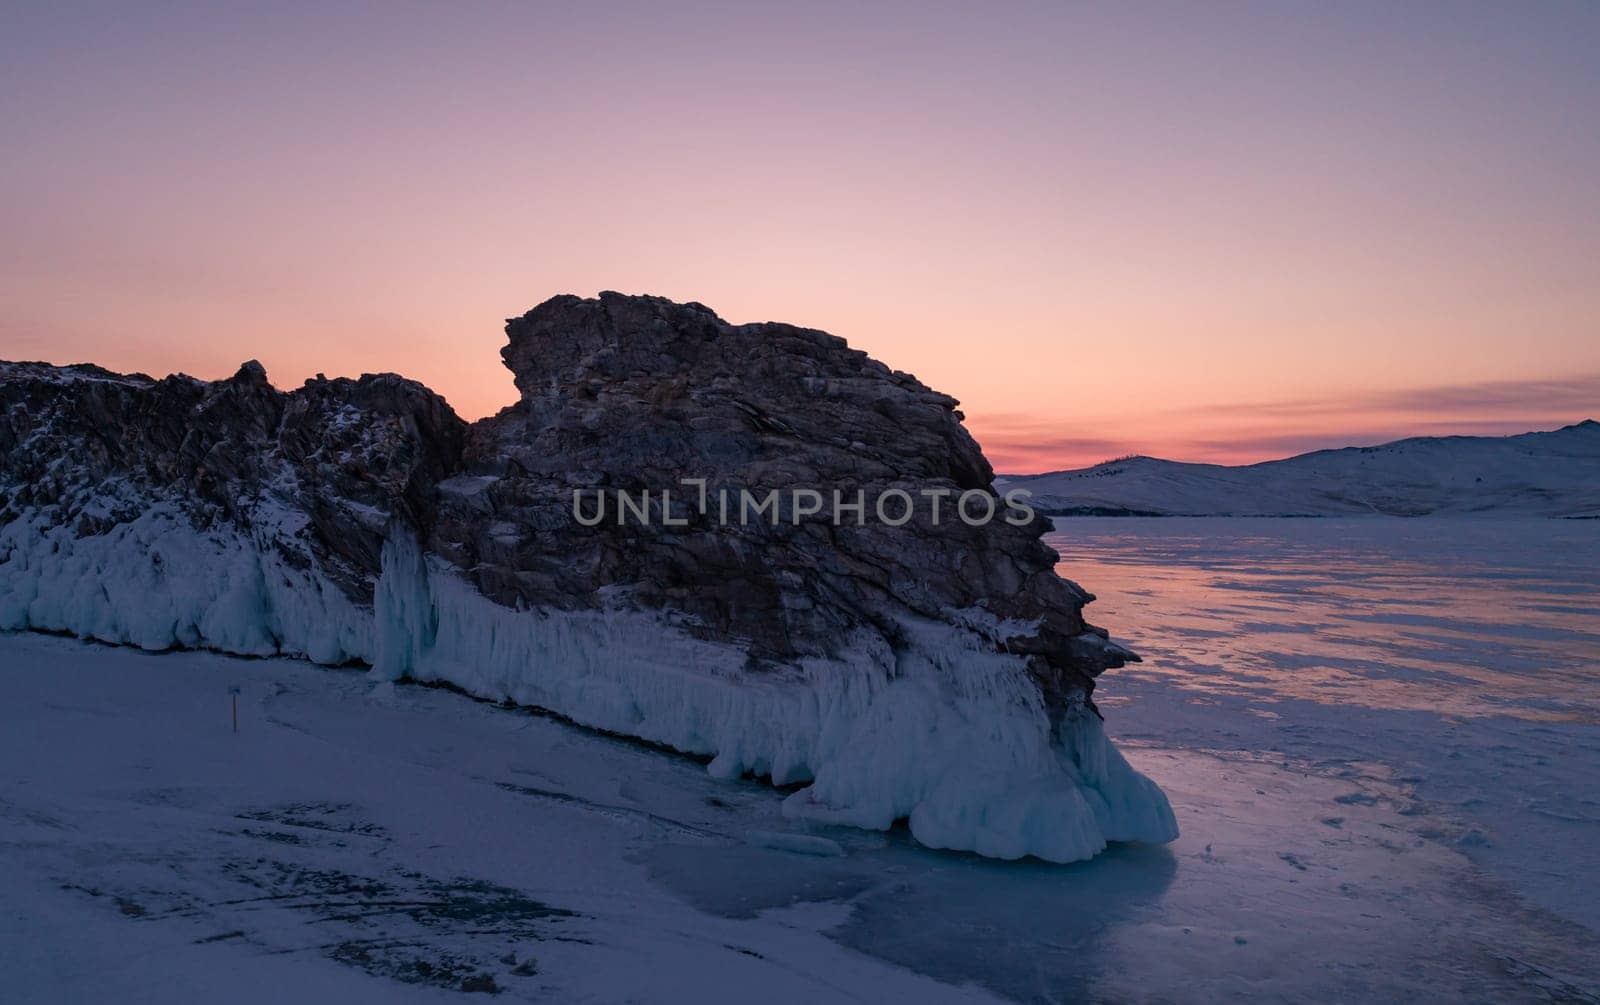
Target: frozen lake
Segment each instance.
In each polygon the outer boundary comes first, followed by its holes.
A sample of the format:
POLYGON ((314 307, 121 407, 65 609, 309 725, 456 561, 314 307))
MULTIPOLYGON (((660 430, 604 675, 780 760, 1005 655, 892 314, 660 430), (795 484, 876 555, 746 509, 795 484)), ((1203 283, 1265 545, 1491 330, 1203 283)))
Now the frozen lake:
POLYGON ((1147 659, 1104 678, 1097 697, 1124 752, 1171 795, 1184 835, 1166 848, 1119 847, 1077 866, 996 862, 917 848, 905 834, 799 827, 778 812, 783 793, 756 782, 718 783, 694 760, 437 689, 376 683, 360 672, 192 653, 150 655, 41 636, 0 636, 0 974, 20 999, 448 1001, 491 988, 512 999, 619 1001, 1021 1000, 1025 1001, 1600 1000, 1600 688, 1600 524, 1548 521, 1058 520, 1063 571, 1100 595, 1090 614, 1147 659), (240 688, 240 732, 231 732, 228 688, 240 688))
POLYGON ((1251 692, 1319 702, 1478 716, 1496 712, 1527 719, 1600 723, 1600 521, 1488 519, 1057 518, 1057 531, 1045 539, 1063 555, 1059 571, 1088 585, 1099 599, 1089 610, 1147 656, 1148 667, 1190 691, 1251 692))
POLYGON ((1600 722, 1600 521, 1428 519, 1082 519, 1061 519, 1049 541, 1062 555, 1061 573, 1088 583, 1100 599, 1089 610, 1147 660, 1104 678, 1106 712, 1119 738, 1164 745, 1282 755, 1306 769, 1343 771, 1368 760, 1406 788, 1413 818, 1443 811, 1464 829, 1454 843, 1542 905, 1600 931, 1600 722))

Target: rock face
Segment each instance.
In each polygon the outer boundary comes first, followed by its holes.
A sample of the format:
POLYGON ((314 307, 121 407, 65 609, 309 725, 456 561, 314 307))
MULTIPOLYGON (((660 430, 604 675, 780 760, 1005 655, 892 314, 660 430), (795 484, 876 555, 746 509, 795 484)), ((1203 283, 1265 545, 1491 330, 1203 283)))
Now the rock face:
POLYGON ((1097 673, 1134 657, 1081 619, 1089 595, 1056 574, 1042 519, 993 495, 993 474, 951 400, 822 332, 780 324, 729 325, 702 305, 607 293, 594 300, 561 295, 508 322, 504 358, 522 395, 516 404, 469 427, 423 386, 390 374, 315 381, 283 394, 253 361, 222 382, 115 374, 95 367, 0 363, 0 628, 42 628, 157 649, 184 645, 372 664, 381 676, 447 680, 484 696, 541 705, 585 723, 712 756, 712 771, 813 783, 785 803, 792 814, 873 827, 906 817, 924 842, 1008 857, 1082 858, 1114 839, 1166 840, 1176 833, 1164 798, 1105 742, 1090 698, 1097 673))
POLYGON ((287 394, 272 388, 260 363, 249 361, 230 379, 208 383, 177 374, 158 381, 141 374, 121 375, 90 365, 57 367, 36 363, 0 363, 0 525, 32 511, 73 529, 79 539, 100 536, 158 506, 171 506, 199 529, 226 528, 253 535, 294 568, 315 568, 354 602, 370 604, 386 529, 391 518, 424 525, 434 516, 437 483, 458 469, 467 427, 440 397, 416 382, 388 374, 329 380, 320 377, 287 394))
POLYGON ((504 358, 523 397, 517 404, 473 427, 464 465, 485 487, 471 494, 448 492, 429 547, 461 568, 483 594, 506 606, 605 606, 622 586, 635 604, 678 612, 691 630, 708 638, 741 640, 758 661, 836 654, 840 641, 864 626, 899 644, 905 613, 939 621, 955 611, 987 612, 988 619, 1032 624, 995 642, 1029 658, 1030 669, 1055 706, 1092 690, 1094 674, 1131 656, 1081 620, 1088 595, 1053 572, 1058 556, 1038 539, 1049 527, 1042 517, 1007 523, 1002 505, 969 501, 970 524, 956 512, 962 492, 991 490, 993 472, 955 410, 956 402, 823 332, 781 324, 730 325, 701 305, 607 293, 594 300, 559 296, 508 322, 504 358), (671 494, 684 527, 625 520, 616 493, 635 499, 671 494), (741 489, 761 500, 777 489, 777 521, 742 506, 741 489), (817 491, 822 510, 796 520, 791 504, 795 491, 817 491), (906 493, 883 502, 888 519, 899 520, 909 496, 911 520, 897 527, 880 520, 877 503, 890 488, 906 493), (590 529, 572 518, 575 491, 582 512, 607 516, 590 529), (842 502, 863 501, 865 512, 834 511, 834 492, 842 502))

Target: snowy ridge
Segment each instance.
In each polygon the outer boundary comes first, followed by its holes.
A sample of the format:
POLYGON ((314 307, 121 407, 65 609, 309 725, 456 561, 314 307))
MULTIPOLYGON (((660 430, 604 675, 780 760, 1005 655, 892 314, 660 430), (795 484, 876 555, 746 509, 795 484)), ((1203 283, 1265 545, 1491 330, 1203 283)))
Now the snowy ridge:
POLYGON ((1427 515, 1600 516, 1600 423, 1590 420, 1557 430, 1502 437, 1419 437, 1376 446, 1327 450, 1246 466, 1192 464, 1139 456, 1082 469, 1000 479, 1005 489, 1029 489, 1034 506, 1053 515, 1267 516, 1427 515))
POLYGON ((0 380, 37 380, 63 385, 85 382, 111 383, 137 387, 147 387, 155 382, 145 374, 120 374, 92 364, 75 364, 60 366, 38 361, 0 361, 0 380))

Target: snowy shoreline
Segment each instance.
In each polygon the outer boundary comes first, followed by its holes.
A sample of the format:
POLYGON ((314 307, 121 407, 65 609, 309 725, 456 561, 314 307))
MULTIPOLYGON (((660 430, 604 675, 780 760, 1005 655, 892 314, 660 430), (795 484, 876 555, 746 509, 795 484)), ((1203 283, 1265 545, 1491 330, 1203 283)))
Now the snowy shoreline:
MULTIPOLYGON (((357 607, 312 568, 291 568, 266 544, 234 531, 199 533, 178 514, 157 508, 102 535, 86 537, 26 516, 0 528, 0 629, 35 628, 160 651, 180 647, 251 656, 302 656, 319 665, 369 663, 376 678, 450 682, 477 696, 548 709, 576 722, 712 758, 708 771, 720 779, 752 774, 779 784, 811 783, 785 803, 790 815, 882 830, 905 818, 923 844, 1010 859, 1032 856, 1061 863, 1092 857, 1113 841, 1168 842, 1178 831, 1161 790, 1131 768, 1105 736, 1097 715, 1083 707, 1052 722, 1023 659, 980 644, 975 629, 903 618, 904 648, 891 649, 878 634, 862 632, 838 659, 810 658, 756 680, 742 672, 750 656, 743 647, 695 639, 660 615, 630 611, 511 610, 490 602, 398 527, 384 547, 371 609, 357 607)), ((986 611, 963 615, 980 628, 986 611)))

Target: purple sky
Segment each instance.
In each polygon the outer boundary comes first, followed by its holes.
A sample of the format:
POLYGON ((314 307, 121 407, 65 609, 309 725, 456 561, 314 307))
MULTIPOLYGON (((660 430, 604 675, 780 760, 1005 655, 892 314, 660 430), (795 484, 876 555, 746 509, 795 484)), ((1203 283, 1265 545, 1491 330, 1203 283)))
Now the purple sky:
POLYGON ((498 359, 501 320, 558 292, 641 291, 705 302, 732 321, 784 320, 828 329, 963 400, 969 424, 1001 470, 1045 470, 1130 452, 1229 462, 1423 432, 1506 432, 1571 423, 1600 411, 1600 3, 1461 4, 386 4, 6 5, 0 64, 0 355, 216 377, 257 356, 281 387, 312 375, 394 369, 430 383, 470 418, 508 404, 514 391, 498 359))

